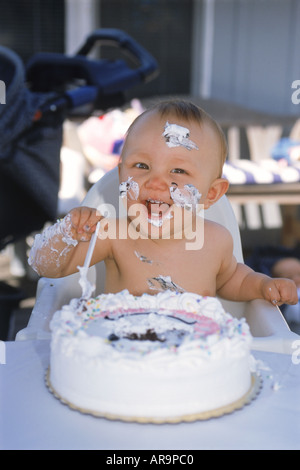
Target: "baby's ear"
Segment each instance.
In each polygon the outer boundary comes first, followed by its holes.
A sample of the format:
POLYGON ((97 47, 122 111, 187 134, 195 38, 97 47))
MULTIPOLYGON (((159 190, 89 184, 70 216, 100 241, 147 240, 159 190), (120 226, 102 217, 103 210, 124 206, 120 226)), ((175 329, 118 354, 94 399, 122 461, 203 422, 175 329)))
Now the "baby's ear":
POLYGON ((215 203, 227 192, 229 185, 229 183, 227 179, 223 178, 218 178, 214 180, 209 189, 206 197, 204 203, 204 209, 207 209, 215 203))

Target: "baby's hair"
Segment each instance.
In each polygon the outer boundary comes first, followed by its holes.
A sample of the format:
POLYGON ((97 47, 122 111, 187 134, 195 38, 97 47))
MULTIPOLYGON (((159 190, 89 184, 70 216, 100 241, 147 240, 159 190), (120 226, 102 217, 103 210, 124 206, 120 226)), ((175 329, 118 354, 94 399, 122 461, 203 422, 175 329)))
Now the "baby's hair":
POLYGON ((169 118, 170 117, 181 119, 187 122, 195 122, 200 125, 208 124, 217 135, 220 145, 221 172, 227 156, 227 143, 223 132, 219 124, 204 110, 190 101, 179 99, 169 99, 171 100, 160 101, 150 107, 135 120, 128 129, 128 135, 133 126, 139 119, 140 117, 152 112, 158 112, 161 117, 169 118))

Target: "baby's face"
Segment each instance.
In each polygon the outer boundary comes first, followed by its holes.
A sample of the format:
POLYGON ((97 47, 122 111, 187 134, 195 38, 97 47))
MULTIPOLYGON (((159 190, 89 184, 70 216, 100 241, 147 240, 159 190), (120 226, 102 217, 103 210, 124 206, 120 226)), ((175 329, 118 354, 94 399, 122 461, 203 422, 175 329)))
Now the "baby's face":
POLYGON ((217 178, 220 172, 220 150, 218 140, 212 129, 206 124, 200 126, 194 122, 186 122, 173 117, 163 118, 156 112, 151 112, 141 117, 139 121, 135 124, 127 138, 122 153, 119 171, 121 196, 126 196, 128 206, 138 203, 142 205, 149 224, 156 227, 162 227, 165 221, 173 220, 172 211, 187 208, 195 213, 206 204, 206 198, 212 182, 217 178))

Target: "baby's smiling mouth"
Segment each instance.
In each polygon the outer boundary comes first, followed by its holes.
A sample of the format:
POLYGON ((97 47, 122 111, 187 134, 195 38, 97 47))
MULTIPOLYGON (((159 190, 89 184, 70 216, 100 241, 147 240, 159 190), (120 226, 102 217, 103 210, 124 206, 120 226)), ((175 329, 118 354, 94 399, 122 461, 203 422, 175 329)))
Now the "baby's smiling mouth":
POLYGON ((153 217, 156 218, 161 218, 169 212, 170 204, 164 201, 157 199, 148 198, 145 202, 148 212, 148 218, 152 219, 153 217))

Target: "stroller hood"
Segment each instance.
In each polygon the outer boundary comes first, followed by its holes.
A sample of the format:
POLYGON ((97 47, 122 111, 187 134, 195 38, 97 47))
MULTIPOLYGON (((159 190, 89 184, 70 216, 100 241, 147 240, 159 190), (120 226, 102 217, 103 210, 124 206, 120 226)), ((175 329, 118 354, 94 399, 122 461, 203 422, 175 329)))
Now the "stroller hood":
POLYGON ((17 53, 0 46, 0 84, 5 86, 5 100, 2 99, 3 86, 0 90, 0 201, 0 250, 6 245, 35 231, 41 230, 47 221, 53 221, 57 216, 58 197, 60 178, 60 153, 62 141, 63 123, 69 112, 87 105, 103 110, 124 104, 125 100, 124 92, 139 83, 144 83, 156 77, 158 65, 153 57, 124 32, 113 29, 101 29, 93 32, 87 39, 85 43, 74 57, 58 54, 41 53, 34 56, 27 65, 26 71, 17 53), (102 43, 118 47, 123 54, 128 55, 138 66, 133 68, 123 60, 101 59, 97 60, 90 58, 88 54, 94 46, 102 43))
POLYGON ((51 116, 51 120, 34 123, 37 110, 45 103, 53 98, 53 93, 32 93, 27 87, 25 81, 25 73, 22 61, 14 52, 4 47, 0 47, 0 79, 5 83, 5 104, 0 104, 0 215, 1 219, 0 238, 0 249, 2 249, 6 244, 28 235, 31 231, 40 230, 46 221, 56 218, 58 198, 60 150, 62 141, 62 130, 63 114, 51 116))

